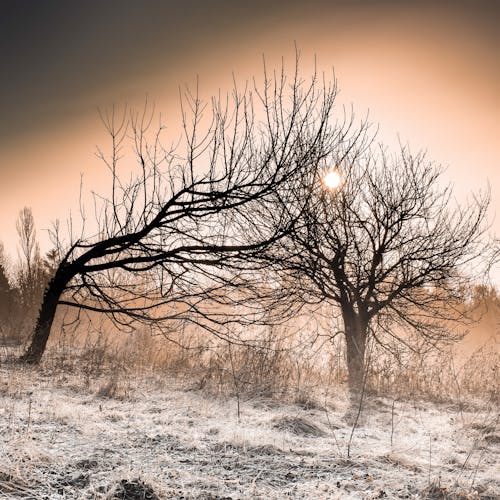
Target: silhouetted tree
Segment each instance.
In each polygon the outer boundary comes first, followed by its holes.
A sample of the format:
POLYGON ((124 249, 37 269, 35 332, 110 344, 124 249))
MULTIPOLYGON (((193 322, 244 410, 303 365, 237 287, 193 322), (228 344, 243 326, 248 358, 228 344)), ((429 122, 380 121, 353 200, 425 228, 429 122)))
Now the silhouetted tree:
MULTIPOLYGON (((156 323, 174 318, 185 318, 217 333, 219 328, 230 325, 232 320, 217 312, 227 304, 229 292, 251 281, 252 270, 262 265, 257 258, 264 249, 291 231, 295 217, 280 200, 337 148, 357 139, 350 134, 351 123, 336 123, 333 111, 337 85, 319 83, 315 74, 308 83, 296 72, 289 80, 283 70, 271 77, 264 70, 264 83, 241 92, 236 89, 225 99, 214 99, 210 108, 188 93, 182 99, 184 138, 176 148, 165 148, 161 141, 162 127, 152 128, 153 113, 131 113, 118 118, 114 111, 101 116, 111 139, 110 155, 98 152, 112 175, 109 198, 95 197, 97 227, 93 236, 83 233, 71 241, 46 289, 31 343, 23 359, 28 362, 38 362, 44 352, 57 308, 60 304, 108 314, 116 323, 126 326, 132 321, 151 321, 156 323), (130 137, 137 169, 131 177, 118 171, 130 137), (212 312, 203 306, 208 302, 214 305, 212 312), (272 227, 267 223, 270 217, 277 223, 272 227)), ((300 211, 300 199, 292 209, 300 211)), ((86 212, 82 209, 82 220, 87 223, 86 212)), ((249 305, 250 317, 256 317, 249 305)))
POLYGON ((44 290, 49 280, 41 254, 37 238, 35 222, 31 208, 25 206, 19 213, 16 225, 18 236, 18 262, 15 268, 15 283, 17 299, 11 312, 15 317, 15 321, 11 321, 11 329, 20 342, 26 341, 32 332, 42 300, 44 290))
POLYGON ((19 330, 17 327, 19 306, 18 308, 19 297, 17 289, 11 285, 7 272, 8 268, 2 244, 0 242, 0 340, 5 342, 20 341, 19 330))
POLYGON ((318 165, 314 176, 307 177, 301 189, 304 196, 313 192, 292 231, 266 252, 268 261, 277 276, 281 276, 282 298, 287 304, 302 303, 325 303, 333 305, 332 314, 338 314, 346 344, 349 387, 356 393, 363 381, 367 342, 371 338, 390 347, 382 338, 406 342, 408 331, 414 331, 432 343, 449 335, 449 322, 463 313, 462 298, 479 251, 489 196, 476 196, 467 206, 453 202, 451 188, 443 184, 440 168, 427 161, 423 154, 412 155, 405 146, 398 154, 389 157, 385 151, 347 151, 340 156, 331 158, 331 168, 318 165), (339 182, 335 188, 327 187, 325 174, 329 173, 339 182))
POLYGON ((482 285, 475 285, 472 289, 472 295, 470 301, 465 304, 469 311, 469 315, 473 316, 478 322, 477 328, 485 330, 493 337, 500 332, 500 295, 498 291, 494 286, 481 284, 482 285))
POLYGON ((33 320, 36 316, 47 281, 43 260, 40 253, 39 244, 37 240, 35 223, 31 208, 25 206, 20 212, 16 223, 16 227, 19 238, 19 264, 16 279, 24 309, 23 314, 24 318, 30 317, 33 320))
POLYGON ((4 245, 0 244, 0 328, 4 325, 7 319, 9 312, 10 306, 9 308, 11 289, 7 276, 4 263, 3 246, 4 245))
POLYGON ((46 281, 49 281, 55 273, 60 262, 60 258, 57 249, 53 248, 47 252, 45 256, 42 260, 43 273, 44 273, 46 281))
POLYGON ((31 208, 25 206, 20 212, 16 224, 16 228, 18 233, 21 252, 23 260, 22 264, 26 266, 28 274, 31 274, 40 255, 39 245, 37 241, 35 224, 31 208))

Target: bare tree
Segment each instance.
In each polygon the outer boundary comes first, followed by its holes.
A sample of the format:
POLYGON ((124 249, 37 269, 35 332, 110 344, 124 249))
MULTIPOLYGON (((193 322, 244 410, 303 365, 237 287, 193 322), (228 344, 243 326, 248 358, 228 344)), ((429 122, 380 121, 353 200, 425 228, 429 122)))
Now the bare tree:
POLYGON ((17 273, 17 281, 23 300, 27 306, 33 306, 38 307, 42 292, 45 285, 44 281, 44 267, 37 238, 35 222, 31 208, 25 206, 19 213, 16 223, 16 227, 19 238, 19 267, 17 273))
MULTIPOLYGON (((227 98, 213 99, 210 107, 203 104, 197 96, 186 93, 182 98, 183 138, 176 147, 164 147, 162 140, 163 126, 153 127, 154 113, 146 109, 141 113, 103 113, 101 117, 111 139, 111 153, 97 152, 111 173, 111 186, 109 198, 95 196, 96 229, 93 235, 86 234, 89 224, 86 210, 81 209, 84 230, 65 247, 55 230, 61 261, 46 290, 30 346, 22 359, 37 364, 44 352, 56 311, 60 304, 107 314, 119 325, 126 326, 135 321, 161 322, 183 317, 216 333, 233 320, 219 312, 227 304, 230 291, 252 282, 252 273, 263 265, 258 257, 263 250, 291 231, 295 219, 280 199, 338 147, 352 140, 349 123, 335 122, 334 105, 337 90, 335 82, 329 84, 319 81, 316 74, 307 82, 298 75, 298 62, 290 79, 283 70, 270 76, 264 69, 264 81, 240 91, 236 88, 227 98), (130 143, 136 169, 129 175, 126 150, 130 143), (268 225, 269 217, 276 223, 268 225)), ((256 317, 252 305, 246 305, 249 317, 256 317)), ((243 303, 244 292, 236 302, 243 303)))
POLYGON ((33 214, 31 208, 25 207, 20 211, 18 219, 16 222, 16 227, 19 237, 20 249, 22 256, 22 265, 26 267, 27 274, 31 275, 33 270, 40 255, 39 247, 36 236, 36 231, 33 214))
POLYGON ((48 277, 40 251, 39 244, 37 239, 35 222, 31 208, 25 206, 19 213, 16 223, 16 227, 19 239, 18 256, 18 264, 16 267, 16 275, 15 279, 20 301, 17 305, 16 319, 18 326, 18 335, 21 339, 26 340, 26 332, 31 330, 36 319, 42 298, 44 289, 48 281, 48 277))
POLYGON ((9 333, 7 327, 12 308, 12 298, 14 290, 12 289, 8 279, 3 245, 0 241, 0 341, 5 341, 9 333))
POLYGON ((475 196, 467 205, 454 203, 451 187, 443 184, 442 169, 429 162, 423 154, 412 155, 405 146, 394 156, 370 146, 369 149, 340 151, 327 163, 317 165, 314 176, 309 176, 301 189, 303 194, 312 193, 292 230, 265 253, 266 257, 276 276, 281 276, 282 290, 281 299, 288 303, 313 303, 332 304, 332 315, 337 314, 341 326, 338 332, 345 336, 349 385, 354 394, 362 386, 368 340, 372 339, 389 348, 395 341, 408 342, 408 332, 416 333, 429 344, 450 336, 450 322, 463 314, 462 294, 473 273, 485 227, 485 217, 490 195, 475 196))

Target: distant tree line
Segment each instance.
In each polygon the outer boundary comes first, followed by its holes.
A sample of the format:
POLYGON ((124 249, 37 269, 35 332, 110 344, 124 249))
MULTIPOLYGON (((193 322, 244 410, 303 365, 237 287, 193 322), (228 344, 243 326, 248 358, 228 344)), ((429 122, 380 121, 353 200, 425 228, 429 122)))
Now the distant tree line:
POLYGON ((18 260, 10 264, 7 258, 2 244, 0 242, 0 343, 7 344, 22 344, 29 338, 41 304, 44 290, 58 265, 57 251, 53 249, 42 256, 37 238, 34 218, 31 208, 25 207, 20 211, 16 224, 18 236, 18 260))

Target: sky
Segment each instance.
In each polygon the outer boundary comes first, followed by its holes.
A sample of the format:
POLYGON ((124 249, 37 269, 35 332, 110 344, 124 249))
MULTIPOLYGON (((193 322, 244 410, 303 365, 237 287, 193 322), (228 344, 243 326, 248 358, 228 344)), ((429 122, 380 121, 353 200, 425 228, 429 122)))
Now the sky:
POLYGON ((0 0, 0 239, 13 259, 16 255, 15 221, 21 207, 32 206, 43 251, 50 248, 46 230, 56 218, 63 220, 76 211, 82 178, 85 188, 106 192, 105 170, 94 155, 97 145, 106 147, 107 141, 97 110, 113 105, 142 105, 146 98, 154 100, 166 123, 179 124, 179 85, 194 85, 197 79, 203 96, 231 89, 233 74, 239 82, 262 74, 263 54, 270 65, 278 64, 282 57, 293 67, 296 46, 301 50, 303 74, 309 72, 316 57, 319 70, 334 70, 340 87, 339 103, 351 106, 359 117, 366 116, 380 128, 379 139, 395 148, 400 140, 414 150, 427 149, 429 158, 447 167, 446 178, 454 184, 459 199, 490 184, 492 196, 492 229, 500 235, 500 32, 497 28, 500 11, 499 1, 310 0, 236 2, 232 1, 80 0, 71 1, 0 0))

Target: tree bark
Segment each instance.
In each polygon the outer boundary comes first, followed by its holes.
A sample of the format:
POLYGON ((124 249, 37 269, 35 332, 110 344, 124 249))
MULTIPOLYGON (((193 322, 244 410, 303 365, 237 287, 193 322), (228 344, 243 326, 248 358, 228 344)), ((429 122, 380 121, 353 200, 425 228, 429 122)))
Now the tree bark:
POLYGON ((365 371, 365 355, 367 335, 367 330, 368 324, 356 313, 344 315, 344 326, 346 345, 346 353, 348 373, 348 383, 351 393, 362 391, 365 371))
POLYGON ((38 364, 45 350, 55 316, 60 297, 64 291, 67 284, 72 276, 58 270, 55 276, 46 287, 42 302, 34 330, 32 335, 31 344, 20 360, 23 362, 31 364, 38 364))

